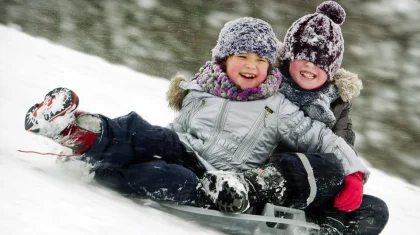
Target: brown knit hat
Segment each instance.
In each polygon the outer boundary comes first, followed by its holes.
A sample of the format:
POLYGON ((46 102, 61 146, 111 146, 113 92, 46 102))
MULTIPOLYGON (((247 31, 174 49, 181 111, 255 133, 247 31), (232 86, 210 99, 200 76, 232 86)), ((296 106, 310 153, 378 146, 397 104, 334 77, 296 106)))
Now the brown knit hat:
POLYGON ((344 23, 346 15, 345 11, 337 2, 331 1, 327 1, 320 4, 317 8, 315 13, 313 14, 306 15, 294 22, 287 32, 284 39, 284 46, 281 55, 281 61, 302 60, 306 60, 315 64, 326 72, 330 81, 336 72, 340 68, 343 59, 344 45, 344 40, 342 35, 340 26, 344 23))

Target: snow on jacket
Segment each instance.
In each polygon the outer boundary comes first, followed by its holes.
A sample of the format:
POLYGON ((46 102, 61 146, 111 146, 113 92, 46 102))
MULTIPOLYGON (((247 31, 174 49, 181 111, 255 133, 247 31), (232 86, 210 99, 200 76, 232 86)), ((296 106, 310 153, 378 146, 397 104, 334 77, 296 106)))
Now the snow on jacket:
POLYGON ((235 171, 242 171, 258 167, 265 164, 271 153, 276 147, 280 143, 300 152, 334 153, 342 163, 345 170, 346 175, 359 171, 363 172, 366 181, 370 173, 357 156, 355 152, 342 138, 337 136, 324 124, 304 116, 303 112, 280 93, 276 92, 273 96, 265 99, 243 102, 233 101, 204 92, 194 79, 192 82, 179 77, 172 82, 168 97, 171 107, 176 106, 182 103, 178 117, 168 126, 176 132, 187 149, 195 152, 218 170, 235 171))

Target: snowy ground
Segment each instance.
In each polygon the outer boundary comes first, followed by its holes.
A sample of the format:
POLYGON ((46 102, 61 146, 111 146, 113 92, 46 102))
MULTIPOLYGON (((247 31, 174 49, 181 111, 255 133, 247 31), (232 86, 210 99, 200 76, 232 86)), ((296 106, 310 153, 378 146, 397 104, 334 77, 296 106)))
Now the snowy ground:
MULTIPOLYGON (((100 58, 79 53, 38 38, 34 38, 13 29, 0 26, 0 114, 0 142, 2 146, 0 152, 0 234, 7 234, 118 234, 217 234, 217 233, 186 222, 157 210, 137 204, 113 192, 82 180, 80 177, 63 170, 55 164, 55 157, 20 153, 18 149, 46 152, 58 152, 58 146, 46 139, 24 132, 24 115, 29 107, 42 99, 49 90, 61 86, 71 88, 77 92, 81 100, 79 108, 105 114, 112 118, 134 110, 154 124, 165 125, 173 119, 174 113, 167 108, 165 97, 168 81, 132 71, 125 67, 110 64, 100 58)), ((388 203, 390 211, 390 221, 382 234, 418 234, 416 222, 420 220, 418 199, 420 194, 420 189, 372 167, 372 175, 366 187, 366 193, 378 196, 388 203)))

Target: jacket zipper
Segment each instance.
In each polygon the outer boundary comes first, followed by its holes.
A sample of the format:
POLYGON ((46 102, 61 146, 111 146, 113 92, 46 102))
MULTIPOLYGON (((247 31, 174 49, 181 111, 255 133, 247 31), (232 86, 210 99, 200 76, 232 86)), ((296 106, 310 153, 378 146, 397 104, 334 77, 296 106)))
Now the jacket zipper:
POLYGON ((265 109, 266 111, 264 117, 264 128, 266 128, 266 120, 270 114, 272 114, 274 111, 268 107, 266 106, 265 105, 265 109))
POLYGON ((198 111, 202 108, 205 102, 204 98, 203 98, 198 101, 198 104, 193 105, 197 107, 194 107, 192 113, 189 118, 187 131, 191 126, 193 124, 191 123, 193 118, 198 111))
POLYGON ((250 147, 256 142, 258 138, 252 138, 252 137, 256 135, 256 133, 260 132, 262 128, 261 129, 262 125, 265 129, 266 127, 266 123, 268 118, 270 114, 274 113, 274 111, 269 108, 270 107, 265 106, 265 111, 263 116, 263 120, 260 119, 257 124, 253 127, 248 136, 251 137, 251 138, 247 138, 246 142, 240 147, 242 148, 239 154, 237 155, 242 165, 243 161, 243 159, 249 148, 250 147))
POLYGON ((215 135, 212 139, 208 145, 208 147, 203 151, 202 156, 202 157, 206 158, 207 153, 211 151, 215 146, 215 145, 220 138, 220 137, 222 133, 222 125, 226 120, 227 113, 226 111, 228 103, 228 100, 224 100, 221 109, 220 114, 217 118, 217 119, 215 123, 215 135))

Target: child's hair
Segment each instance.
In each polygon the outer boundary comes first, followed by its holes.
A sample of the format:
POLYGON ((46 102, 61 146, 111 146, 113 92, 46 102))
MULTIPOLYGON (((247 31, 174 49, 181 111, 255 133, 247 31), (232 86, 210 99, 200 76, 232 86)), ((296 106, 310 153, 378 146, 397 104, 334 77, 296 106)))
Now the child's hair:
POLYGON ((214 61, 221 63, 226 60, 227 57, 243 53, 255 53, 265 58, 269 61, 270 65, 274 64, 278 55, 280 47, 280 44, 270 24, 260 19, 248 17, 243 17, 227 22, 221 30, 219 36, 216 46, 212 50, 212 57, 214 61))
POLYGON ((340 67, 343 59, 344 45, 344 41, 340 27, 345 21, 346 14, 344 10, 337 2, 331 1, 327 1, 320 4, 316 9, 316 13, 305 15, 293 23, 286 33, 283 47, 280 58, 283 62, 293 60, 304 60, 312 62, 326 72, 329 80, 332 80, 334 75, 340 67))

